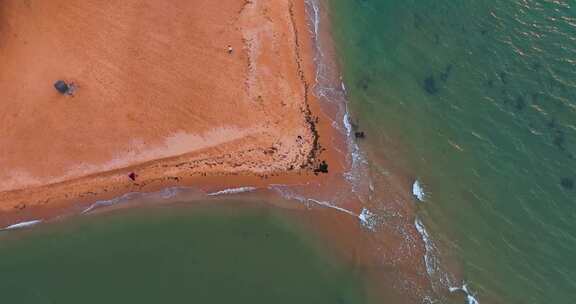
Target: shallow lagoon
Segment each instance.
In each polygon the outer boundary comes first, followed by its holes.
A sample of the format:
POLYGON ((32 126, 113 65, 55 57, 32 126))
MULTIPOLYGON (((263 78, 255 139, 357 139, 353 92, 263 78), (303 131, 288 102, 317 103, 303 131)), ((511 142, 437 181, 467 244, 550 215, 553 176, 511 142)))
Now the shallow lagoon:
POLYGON ((101 214, 72 218, 61 222, 41 225, 29 230, 13 231, 0 236, 0 291, 3 303, 151 303, 174 302, 223 303, 363 303, 367 301, 364 285, 357 272, 330 253, 310 232, 306 233, 294 214, 262 203, 219 202, 195 203, 195 207, 179 206, 147 207, 112 211, 101 214))

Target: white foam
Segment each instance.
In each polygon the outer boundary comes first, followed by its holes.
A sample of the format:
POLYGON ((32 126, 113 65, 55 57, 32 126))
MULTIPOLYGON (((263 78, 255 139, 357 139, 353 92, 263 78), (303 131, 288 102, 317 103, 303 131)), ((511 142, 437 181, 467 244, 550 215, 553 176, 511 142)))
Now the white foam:
POLYGON ((423 202, 425 199, 426 195, 422 186, 419 180, 415 180, 412 187, 412 192, 413 194, 419 201, 423 202))
POLYGON ((358 217, 360 221, 362 226, 370 230, 375 231, 376 227, 378 223, 376 214, 372 213, 371 211, 366 208, 363 208, 360 214, 358 217))
POLYGON ((459 287, 449 287, 449 291, 452 293, 460 290, 462 289, 459 287))
POLYGON ((298 195, 287 189, 285 185, 270 185, 269 189, 276 191, 283 197, 287 199, 297 200, 299 202, 307 204, 311 203, 325 207, 334 209, 347 214, 358 218, 362 226, 372 231, 374 231, 378 223, 378 216, 366 208, 363 208, 360 214, 356 214, 356 213, 352 211, 338 206, 331 202, 308 198, 298 195))
POLYGON ((416 217, 415 222, 415 226, 421 237, 424 243, 425 247, 425 252, 424 259, 427 272, 432 277, 438 268, 438 264, 435 255, 434 256, 435 247, 424 225, 420 219, 416 217))
POLYGON ((313 9, 313 16, 314 28, 313 26, 314 32, 314 37, 318 37, 319 33, 319 25, 320 20, 319 13, 319 8, 317 4, 313 2, 312 4, 311 2, 311 6, 313 9))
POLYGON ((449 291, 452 293, 456 292, 461 291, 466 294, 466 300, 468 304, 479 304, 479 302, 475 295, 468 287, 467 283, 463 283, 462 287, 449 287, 449 291))
POLYGON ((114 198, 109 200, 105 200, 97 201, 81 212, 81 214, 85 214, 92 211, 97 208, 103 207, 110 206, 126 201, 127 201, 137 196, 140 196, 144 194, 136 192, 130 192, 132 193, 127 193, 119 197, 114 198))
POLYGON ((161 198, 165 199, 169 199, 176 196, 180 191, 186 189, 183 187, 169 187, 171 188, 166 188, 160 191, 159 194, 161 198))
POLYGON ((227 195, 234 194, 249 192, 251 192, 257 190, 257 188, 255 187, 248 186, 246 187, 242 187, 225 189, 223 190, 210 193, 206 194, 209 196, 227 195))
POLYGON ((331 203, 326 201, 322 201, 314 199, 310 199, 310 197, 307 201, 330 208, 346 213, 353 216, 358 217, 359 215, 349 210, 335 205, 331 203))
POLYGON ((467 303, 470 304, 479 304, 479 301, 473 296, 469 294, 467 294, 467 303))
POLYGON ((351 136, 352 132, 352 126, 350 122, 349 115, 348 111, 345 112, 343 119, 343 124, 346 130, 346 132, 347 136, 351 136))
POLYGON ((475 297, 473 293, 469 290, 467 284, 463 284, 462 290, 466 293, 467 297, 468 304, 479 304, 479 302, 475 297))
POLYGON ((36 220, 26 221, 10 225, 2 229, 3 230, 9 230, 20 229, 30 227, 38 224, 42 222, 43 220, 39 219, 41 220, 36 220))

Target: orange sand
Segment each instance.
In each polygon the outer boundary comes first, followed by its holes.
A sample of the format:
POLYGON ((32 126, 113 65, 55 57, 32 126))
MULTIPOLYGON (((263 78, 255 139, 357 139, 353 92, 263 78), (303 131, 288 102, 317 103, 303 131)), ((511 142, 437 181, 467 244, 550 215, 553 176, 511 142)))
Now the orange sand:
POLYGON ((330 151, 320 154, 319 132, 324 142, 335 136, 308 88, 313 81, 312 47, 302 1, 229 0, 163 1, 145 0, 106 1, 88 0, 75 1, 7 0, 0 4, 0 225, 28 218, 35 214, 53 213, 74 203, 108 198, 130 191, 143 191, 175 185, 233 186, 250 183, 297 182, 303 178, 320 179, 313 174, 321 159, 333 163, 330 151), (59 79, 75 83, 78 88, 74 96, 60 95, 52 85, 59 79), (134 183, 127 177, 133 171, 139 176, 134 183), (227 46, 232 45, 233 53, 228 53, 227 46))

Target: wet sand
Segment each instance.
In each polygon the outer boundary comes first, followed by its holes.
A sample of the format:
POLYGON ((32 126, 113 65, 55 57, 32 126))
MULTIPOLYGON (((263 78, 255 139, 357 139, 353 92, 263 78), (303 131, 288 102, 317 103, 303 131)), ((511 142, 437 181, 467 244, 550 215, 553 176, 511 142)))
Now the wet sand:
POLYGON ((208 190, 250 184, 301 183, 305 180, 319 180, 317 171, 323 159, 328 162, 331 171, 339 171, 333 155, 323 147, 335 134, 309 89, 314 80, 311 40, 307 26, 303 1, 178 1, 167 3, 159 1, 123 1, 114 5, 89 0, 71 1, 3 1, 0 7, 0 88, 5 102, 0 103, 0 169, 0 226, 35 216, 54 214, 73 204, 111 198, 127 192, 156 190, 174 185, 197 186, 208 190), (78 88, 73 96, 60 95, 52 85, 59 79, 74 83, 78 88), (133 172, 137 175, 135 182, 127 176, 133 172))

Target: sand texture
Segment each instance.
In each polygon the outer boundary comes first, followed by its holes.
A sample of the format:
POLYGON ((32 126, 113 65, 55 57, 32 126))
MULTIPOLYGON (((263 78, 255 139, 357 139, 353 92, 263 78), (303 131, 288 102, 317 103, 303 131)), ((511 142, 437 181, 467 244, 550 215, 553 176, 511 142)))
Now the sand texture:
POLYGON ((230 183, 230 176, 311 175, 319 165, 318 120, 313 98, 309 92, 313 81, 312 57, 303 1, 225 0, 165 1, 143 0, 105 1, 89 0, 69 1, 8 0, 0 2, 0 211, 4 222, 10 212, 25 214, 28 208, 87 199, 94 199, 133 190, 148 183, 173 184, 194 177, 227 176, 226 183, 230 183), (61 95, 52 85, 58 80, 73 82, 77 89, 73 96, 61 95), (127 177, 130 171, 137 174, 136 182, 127 177))

